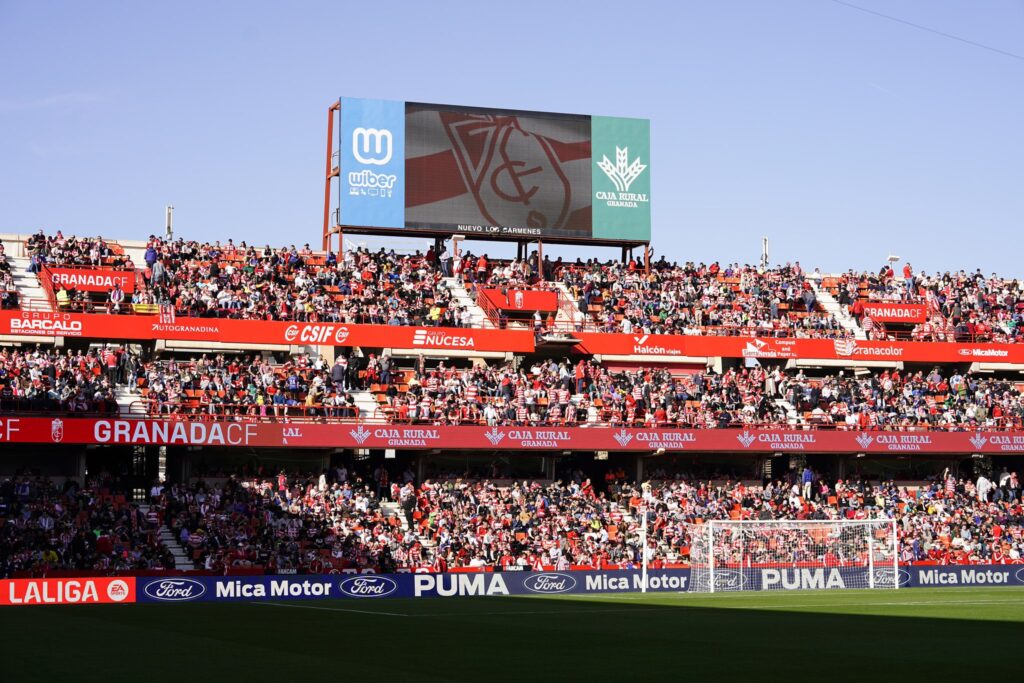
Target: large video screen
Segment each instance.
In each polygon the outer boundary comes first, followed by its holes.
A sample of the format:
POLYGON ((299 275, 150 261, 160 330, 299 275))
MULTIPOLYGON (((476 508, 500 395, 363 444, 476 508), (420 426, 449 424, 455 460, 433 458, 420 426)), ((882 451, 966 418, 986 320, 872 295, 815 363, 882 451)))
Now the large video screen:
POLYGON ((484 236, 645 242, 650 240, 650 189, 649 124, 647 120, 559 114, 341 98, 340 174, 340 211, 342 227, 472 234, 484 236))

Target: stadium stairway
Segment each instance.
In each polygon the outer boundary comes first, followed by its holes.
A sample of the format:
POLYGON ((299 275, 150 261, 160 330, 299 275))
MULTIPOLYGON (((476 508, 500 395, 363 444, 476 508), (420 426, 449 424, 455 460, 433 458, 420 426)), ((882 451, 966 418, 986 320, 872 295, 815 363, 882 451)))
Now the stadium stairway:
POLYGON ((817 300, 824 310, 833 316, 843 328, 849 331, 854 335, 855 339, 862 340, 867 340, 866 332, 862 329, 854 317, 847 313, 843 308, 829 292, 820 287, 820 282, 809 275, 807 279, 815 293, 817 300))
POLYGON ((28 270, 31 264, 30 258, 23 256, 8 256, 16 288, 23 308, 27 306, 25 302, 31 300, 33 310, 49 312, 53 310, 52 306, 36 275, 28 270))
MULTIPOLYGON (((161 524, 158 530, 158 538, 170 551, 175 561, 175 567, 178 569, 192 569, 195 565, 190 555, 166 525, 161 524)), ((150 505, 146 504, 140 504, 138 508, 148 517, 150 505)))
MULTIPOLYGON (((120 416, 126 416, 132 413, 132 404, 138 402, 141 397, 137 394, 128 386, 119 385, 115 387, 115 398, 118 404, 119 412, 120 416)), ((142 405, 137 405, 135 412, 136 416, 142 409, 142 405)))
POLYGON ((584 313, 580 312, 571 293, 565 284, 561 282, 554 282, 555 286, 562 298, 574 304, 568 307, 568 314, 560 305, 556 317, 556 321, 562 323, 571 323, 574 329, 581 329, 585 322, 585 318, 584 313))
POLYGON ((776 398, 774 401, 776 405, 784 410, 787 417, 788 424, 795 425, 799 423, 799 416, 794 406, 789 402, 782 398, 776 398))
POLYGON ((385 517, 388 518, 395 517, 399 519, 403 530, 408 530, 409 526, 408 521, 401 506, 398 502, 390 501, 382 501, 380 505, 381 510, 385 517))
POLYGON ((126 256, 130 258, 135 265, 137 270, 146 268, 145 258, 146 246, 147 242, 136 240, 119 240, 118 243, 122 248, 126 256))
POLYGON ((469 309, 471 315, 472 327, 477 329, 486 328, 495 328, 494 324, 472 298, 459 279, 455 277, 448 277, 443 279, 446 288, 451 292, 453 300, 461 306, 469 309))
POLYGON ((364 419, 372 419, 375 417, 381 417, 377 414, 378 404, 374 394, 366 390, 352 391, 348 393, 352 397, 359 412, 359 418, 364 419))

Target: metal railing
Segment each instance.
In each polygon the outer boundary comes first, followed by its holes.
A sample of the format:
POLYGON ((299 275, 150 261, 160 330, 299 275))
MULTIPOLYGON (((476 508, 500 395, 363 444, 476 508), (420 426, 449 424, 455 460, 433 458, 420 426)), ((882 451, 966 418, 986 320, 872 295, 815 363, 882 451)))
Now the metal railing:
POLYGON ((35 399, 16 398, 12 399, 0 399, 0 413, 7 415, 19 415, 58 414, 81 417, 106 417, 119 412, 119 405, 114 401, 83 401, 52 399, 35 399))

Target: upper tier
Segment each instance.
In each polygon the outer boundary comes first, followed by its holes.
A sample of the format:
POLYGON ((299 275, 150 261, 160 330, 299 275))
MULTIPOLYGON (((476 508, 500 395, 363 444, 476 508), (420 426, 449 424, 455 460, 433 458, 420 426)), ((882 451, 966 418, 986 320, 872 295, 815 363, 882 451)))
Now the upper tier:
POLYGON ((1020 283, 978 273, 915 274, 909 264, 900 272, 827 274, 805 272, 798 263, 764 270, 753 266, 656 262, 648 272, 639 263, 538 261, 535 254, 525 261, 497 261, 476 253, 402 255, 354 249, 339 255, 303 248, 159 239, 119 243, 101 238, 69 238, 59 233, 8 238, 0 255, 1 335, 46 341, 61 337, 195 342, 215 344, 324 345, 501 353, 533 352, 541 340, 561 344, 580 354, 698 362, 724 357, 828 360, 853 363, 900 362, 1024 364, 1024 353, 1016 344, 1024 314, 1024 296, 1020 283))

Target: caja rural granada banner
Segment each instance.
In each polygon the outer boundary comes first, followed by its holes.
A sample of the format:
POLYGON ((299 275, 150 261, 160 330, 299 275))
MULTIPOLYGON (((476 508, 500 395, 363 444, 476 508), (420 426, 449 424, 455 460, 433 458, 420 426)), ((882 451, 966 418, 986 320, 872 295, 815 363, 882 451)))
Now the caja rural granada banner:
POLYGON ((0 444, 15 443, 130 445, 166 445, 228 447, 291 448, 363 448, 416 450, 442 448, 451 450, 512 451, 532 450, 649 452, 660 449, 675 452, 769 453, 794 451, 817 453, 876 453, 993 454, 1024 453, 1024 431, 894 431, 759 429, 694 429, 605 427, 392 425, 376 423, 299 423, 165 419, 0 417, 0 444))

